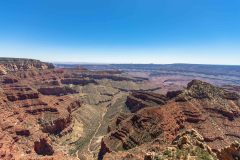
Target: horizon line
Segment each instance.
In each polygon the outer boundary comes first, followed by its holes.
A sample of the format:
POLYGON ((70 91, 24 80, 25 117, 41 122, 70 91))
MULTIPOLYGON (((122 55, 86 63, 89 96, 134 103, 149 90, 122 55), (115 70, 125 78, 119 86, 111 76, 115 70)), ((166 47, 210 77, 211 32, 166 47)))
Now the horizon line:
POLYGON ((48 61, 48 63, 58 64, 75 65, 204 65, 221 66, 240 66, 240 64, 213 64, 205 63, 207 64, 201 63, 112 63, 96 62, 65 62, 57 61, 59 62, 55 61, 48 61))
POLYGON ((33 60, 37 60, 48 63, 59 64, 63 64, 80 65, 132 65, 130 64, 135 65, 205 65, 222 66, 240 66, 240 64, 236 64, 218 63, 194 63, 182 62, 164 63, 156 63, 152 62, 146 63, 136 62, 138 63, 130 62, 110 62, 112 63, 104 62, 90 62, 92 61, 87 62, 83 62, 65 61, 55 61, 49 60, 49 61, 39 58, 41 59, 36 58, 24 57, 0 57, 1 60, 1 58, 6 59, 20 59, 33 60))

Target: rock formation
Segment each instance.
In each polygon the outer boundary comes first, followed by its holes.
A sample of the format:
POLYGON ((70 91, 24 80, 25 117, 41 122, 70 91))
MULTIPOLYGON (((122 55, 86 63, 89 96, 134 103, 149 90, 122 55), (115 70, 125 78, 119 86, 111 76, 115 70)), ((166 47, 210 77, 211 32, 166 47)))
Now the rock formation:
MULTIPOLYGON (((119 122, 116 127, 110 127, 114 130, 109 130, 109 134, 102 140, 102 148, 100 153, 100 157, 104 157, 104 154, 113 152, 117 152, 125 150, 130 150, 137 147, 140 147, 157 139, 164 141, 169 144, 171 143, 180 131, 190 128, 194 128, 202 135, 204 143, 206 143, 213 151, 224 148, 227 145, 240 140, 239 131, 240 109, 237 103, 238 99, 240 98, 238 94, 229 92, 201 81, 194 80, 189 83, 187 88, 177 94, 171 94, 171 99, 166 104, 154 107, 149 107, 142 109, 135 113, 127 117, 119 122)), ((143 104, 140 100, 135 102, 138 103, 143 104)), ((146 103, 149 101, 147 98, 146 103)))
POLYGON ((40 155, 45 155, 43 156, 48 155, 53 155, 54 151, 52 147, 47 141, 46 139, 40 139, 39 141, 35 141, 34 144, 34 149, 36 153, 40 155))
POLYGON ((53 64, 49 63, 45 63, 38 60, 29 59, 13 58, 0 58, 0 74, 4 75, 8 73, 6 72, 16 71, 25 70, 42 69, 52 69, 54 68, 53 64))
POLYGON ((154 93, 148 92, 139 92, 134 91, 132 94, 127 97, 127 99, 126 104, 131 111, 131 112, 135 112, 143 108, 147 107, 151 107, 159 105, 163 105, 167 102, 168 98, 166 96, 154 93))
POLYGON ((217 151, 217 157, 221 160, 233 160, 240 159, 240 143, 236 141, 237 142, 233 142, 231 145, 227 146, 219 151, 217 151))
POLYGON ((210 160, 217 159, 216 155, 211 149, 204 141, 204 139, 196 130, 190 129, 178 134, 172 142, 168 144, 161 140, 162 139, 157 139, 149 143, 147 143, 137 148, 134 148, 127 151, 120 151, 116 153, 107 153, 104 157, 104 159, 109 160, 123 160, 127 159, 148 160, 154 160, 161 159, 174 160, 178 159, 182 160, 187 159, 193 159, 210 160))
POLYGON ((77 93, 77 91, 67 86, 63 86, 65 87, 42 87, 38 89, 39 92, 44 95, 53 95, 60 96, 64 95, 77 93))
POLYGON ((68 159, 72 160, 79 159, 121 159, 137 159, 141 160, 164 159, 209 159, 232 160, 239 159, 240 121, 240 98, 238 94, 238 88, 228 87, 221 88, 199 80, 193 80, 182 90, 163 92, 158 92, 163 86, 155 86, 149 85, 148 78, 140 78, 128 75, 119 71, 91 71, 81 68, 55 68, 52 64, 41 62, 36 60, 0 58, 0 155, 0 159, 7 160, 19 159, 24 160, 51 160, 68 159))

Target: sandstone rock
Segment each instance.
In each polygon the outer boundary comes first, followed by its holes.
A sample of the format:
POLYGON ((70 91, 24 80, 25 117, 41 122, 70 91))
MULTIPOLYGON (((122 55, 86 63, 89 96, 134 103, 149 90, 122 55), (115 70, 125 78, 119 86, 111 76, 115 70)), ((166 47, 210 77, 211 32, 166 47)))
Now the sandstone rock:
POLYGON ((58 113, 58 110, 55 108, 47 106, 35 106, 33 107, 32 107, 28 109, 25 110, 25 112, 31 115, 40 115, 44 113, 44 115, 49 112, 50 113, 58 113))
POLYGON ((96 84, 98 83, 94 80, 92 79, 86 79, 72 78, 68 78, 66 79, 62 79, 61 82, 62 84, 66 84, 81 85, 86 85, 91 83, 96 84))
POLYGON ((200 98, 198 99, 206 98, 210 98, 208 99, 215 98, 220 98, 232 100, 237 100, 240 96, 237 94, 233 92, 231 93, 222 89, 223 88, 216 87, 208 83, 202 81, 196 80, 194 80, 190 82, 187 87, 188 90, 184 93, 183 94, 187 95, 185 96, 189 96, 193 98, 200 98))
POLYGON ((102 158, 105 160, 113 160, 117 159, 120 160, 124 160, 128 158, 130 159, 143 160, 151 160, 166 159, 173 160, 177 159, 182 160, 186 159, 193 160, 199 159, 206 160, 214 160, 216 159, 216 155, 212 151, 210 147, 205 143, 202 136, 195 130, 187 130, 177 135, 177 136, 172 143, 168 144, 165 143, 161 144, 154 142, 149 143, 139 146, 136 148, 125 151, 113 152, 106 153, 106 155, 102 158))
POLYGON ((3 83, 8 84, 10 84, 18 82, 19 81, 15 78, 9 77, 5 77, 3 81, 3 83))
POLYGON ((0 75, 6 75, 7 73, 7 72, 6 68, 2 65, 0 65, 0 75))
POLYGON ((143 108, 166 104, 166 103, 168 99, 166 96, 159 94, 144 92, 132 92, 132 94, 127 97, 127 99, 126 104, 128 108, 129 108, 131 112, 135 112, 143 108))
POLYGON ((68 116, 66 117, 62 117, 61 115, 57 114, 46 113, 45 112, 44 117, 43 117, 39 119, 39 123, 41 124, 43 132, 47 132, 48 133, 57 135, 58 134, 68 126, 71 121, 71 118, 69 114, 65 116, 68 116))
MULTIPOLYGON (((208 155, 204 150, 210 150, 209 148, 215 149, 218 148, 224 148, 227 143, 231 143, 235 140, 239 140, 238 131, 240 116, 239 118, 240 111, 236 101, 237 94, 233 94, 220 88, 216 87, 204 82, 194 80, 188 84, 188 88, 171 97, 172 99, 168 100, 165 104, 158 107, 149 107, 142 109, 120 121, 120 126, 119 124, 115 127, 111 126, 110 132, 103 140, 102 145, 110 154, 113 152, 122 152, 122 150, 133 150, 157 138, 168 143, 174 140, 174 139, 181 130, 189 128, 195 128, 202 136, 201 138, 195 137, 200 141, 196 142, 200 146, 199 152, 208 155), (205 147, 203 151, 203 144, 209 145, 209 147, 205 147), (185 100, 180 101, 176 101, 180 97, 185 100), (158 136, 151 136, 156 135, 158 136)), ((181 145, 178 145, 178 148, 188 148, 191 143, 188 137, 181 135, 181 145)), ((134 102, 142 104, 148 103, 148 99, 142 99, 143 103, 139 100, 134 102)), ((195 132, 191 132, 191 134, 195 134, 195 132)))
POLYGON ((0 70, 1 74, 7 74, 7 72, 12 72, 23 70, 41 69, 53 69, 54 67, 54 65, 50 63, 45 63, 37 60, 29 59, 11 58, 0 58, 0 70))
POLYGON ((39 92, 44 95, 51 95, 60 96, 70 94, 78 93, 77 91, 69 87, 63 86, 65 87, 43 87, 38 89, 39 92))
POLYGON ((54 151, 52 147, 47 141, 46 139, 40 139, 39 141, 35 141, 34 144, 34 149, 36 153, 40 155, 45 155, 43 156, 48 155, 53 155, 54 151))
POLYGON ((221 160, 239 160, 240 158, 240 143, 236 141, 237 142, 233 142, 231 145, 224 148, 217 152, 217 157, 221 160))
POLYGON ((109 75, 109 72, 106 73, 105 71, 104 73, 98 74, 100 73, 96 74, 81 74, 80 77, 94 79, 108 79, 116 81, 139 81, 134 79, 135 78, 130 78, 121 76, 115 75, 111 73, 109 75))
POLYGON ((26 136, 26 137, 30 136, 30 131, 26 129, 22 129, 18 128, 20 129, 16 129, 15 133, 16 131, 16 135, 22 136, 26 136))
POLYGON ((35 92, 27 92, 23 93, 19 93, 13 94, 15 93, 11 94, 7 93, 7 97, 9 101, 15 101, 19 100, 34 99, 39 98, 39 94, 35 92))
POLYGON ((102 145, 105 149, 103 150, 112 151, 125 150, 133 148, 141 144, 151 141, 161 135, 162 131, 161 125, 158 122, 161 117, 155 116, 149 116, 149 112, 147 111, 143 111, 142 109, 142 112, 138 114, 132 116, 123 126, 121 125, 118 127, 113 131, 109 133, 109 137, 105 137, 103 140, 102 145))
POLYGON ((167 95, 166 96, 171 99, 172 98, 176 97, 183 92, 180 90, 176 91, 171 91, 167 92, 167 95))

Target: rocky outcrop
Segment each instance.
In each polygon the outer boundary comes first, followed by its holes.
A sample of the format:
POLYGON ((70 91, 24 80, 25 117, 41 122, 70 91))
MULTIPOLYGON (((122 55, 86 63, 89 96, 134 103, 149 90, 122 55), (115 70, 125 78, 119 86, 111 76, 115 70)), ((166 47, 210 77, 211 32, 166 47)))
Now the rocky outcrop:
POLYGON ((136 92, 132 92, 132 94, 127 97, 127 99, 126 104, 128 108, 129 108, 131 112, 135 112, 143 108, 156 106, 158 105, 162 105, 166 104, 166 103, 168 99, 166 96, 159 94, 146 92, 134 91, 136 92))
POLYGON ((67 79, 62 79, 61 82, 62 84, 66 84, 81 85, 86 85, 91 83, 96 84, 98 83, 96 81, 92 79, 90 80, 91 79, 86 79, 72 78, 65 78, 67 79))
POLYGON ((54 151, 52 147, 47 141, 46 139, 40 139, 39 141, 35 141, 34 144, 34 149, 37 154, 45 156, 46 155, 53 155, 54 151))
MULTIPOLYGON (((214 151, 218 148, 224 148, 227 144, 231 143, 235 140, 239 140, 240 136, 238 135, 240 116, 240 109, 237 103, 237 99, 239 95, 224 90, 207 83, 195 80, 188 84, 188 88, 180 92, 174 93, 167 97, 171 98, 165 104, 158 107, 149 107, 141 109, 135 113, 121 120, 119 124, 115 127, 111 126, 112 130, 108 130, 111 132, 102 140, 103 151, 112 152, 120 152, 123 150, 131 150, 135 148, 158 139, 164 141, 168 144, 174 140, 174 139, 180 131, 189 128, 194 128, 202 135, 204 143, 208 144, 214 151)), ((146 103, 149 101, 146 98, 146 103)))
POLYGON ((53 107, 47 106, 33 106, 35 107, 30 107, 30 108, 25 110, 25 114, 26 113, 33 115, 40 115, 44 113, 44 114, 49 113, 58 113, 58 109, 53 107))
POLYGON ((205 143, 203 137, 195 130, 186 130, 175 137, 173 141, 169 144, 167 144, 162 141, 158 139, 154 141, 138 147, 138 148, 133 149, 126 151, 115 152, 106 154, 103 159, 106 160, 123 160, 129 159, 143 160, 141 159, 148 160, 167 159, 171 160, 180 159, 198 159, 211 160, 216 159, 216 155, 212 151, 210 147, 205 143))
POLYGON ((24 70, 29 70, 38 69, 42 70, 43 69, 53 69, 54 67, 54 65, 50 63, 40 62, 42 61, 30 59, 12 58, 0 58, 0 74, 7 74, 8 72, 12 72, 24 70))
POLYGON ((41 126, 41 130, 46 133, 48 133, 54 135, 60 135, 60 133, 64 130, 69 127, 72 121, 72 117, 71 114, 74 110, 78 109, 82 105, 81 101, 77 100, 73 100, 73 101, 63 103, 58 105, 59 110, 56 109, 56 112, 52 112, 48 111, 44 113, 44 115, 39 118, 38 121, 38 122, 41 126), (61 110, 60 107, 65 107, 65 110, 61 110))
POLYGON ((3 79, 3 83, 6 84, 12 84, 17 82, 19 81, 15 78, 11 77, 6 77, 3 79))
POLYGON ((13 95, 7 95, 8 100, 11 101, 23 100, 28 99, 34 99, 39 97, 38 94, 39 93, 32 92, 28 93, 22 93, 24 94, 20 93, 13 95))
POLYGON ((92 79, 99 80, 104 79, 108 79, 116 81, 132 81, 136 82, 139 81, 143 81, 136 78, 122 77, 124 76, 115 75, 110 72, 108 73, 107 71, 106 73, 96 74, 83 74, 79 75, 80 77, 92 79))
POLYGON ((35 99, 39 98, 39 93, 34 91, 35 90, 31 90, 33 89, 27 86, 21 85, 13 85, 11 86, 6 86, 8 87, 4 88, 4 92, 8 100, 14 102, 12 101, 26 100, 31 99, 35 99))
POLYGON ((45 81, 45 84, 51 86, 60 86, 61 84, 62 83, 58 80, 48 80, 50 81, 45 81))
POLYGON ((233 142, 231 145, 224 148, 219 151, 217 151, 217 157, 221 160, 236 160, 240 159, 240 143, 236 141, 237 142, 233 142))
POLYGON ((212 111, 217 112, 227 117, 231 120, 232 120, 236 117, 240 116, 239 107, 237 106, 237 102, 240 98, 240 97, 237 93, 233 92, 226 91, 223 89, 201 81, 197 80, 193 80, 188 84, 188 88, 181 94, 177 96, 176 101, 183 100, 183 101, 192 99, 193 98, 199 100, 201 100, 207 103, 211 101, 214 102, 219 103, 214 105, 208 104, 204 108, 212 111), (230 101, 234 101, 234 105, 231 105, 230 101))
MULTIPOLYGON (((46 82, 62 79, 64 72, 55 72, 55 70, 49 69, 30 67, 29 68, 23 67, 13 70, 8 63, 8 69, 4 68, 7 71, 6 75, 1 75, 0 80, 1 85, 0 90, 0 159, 6 160, 17 159, 49 159, 53 160, 62 159, 75 159, 74 157, 70 157, 67 152, 60 150, 61 147, 60 142, 53 143, 54 139, 59 139, 64 136, 70 136, 72 129, 72 112, 78 109, 81 105, 76 95, 69 96, 64 94, 73 93, 73 91, 69 89, 60 83, 56 84, 64 89, 57 90, 56 94, 60 93, 63 96, 59 97, 40 94, 37 90, 42 86, 45 88, 50 88, 54 85, 46 82), (47 138, 50 134, 51 138, 47 138)), ((70 148, 66 147, 67 151, 70 148)))
POLYGON ((217 99, 215 98, 221 99, 236 100, 240 98, 240 97, 237 93, 231 92, 229 92, 221 88, 217 87, 214 86, 208 83, 198 80, 193 80, 188 84, 187 89, 182 95, 186 96, 186 98, 191 98, 202 99, 206 98, 211 99, 217 99))
MULTIPOLYGON (((142 110, 142 112, 136 114, 130 117, 127 121, 123 121, 122 123, 119 123, 117 128, 109 133, 108 137, 103 138, 102 146, 106 147, 102 150, 106 150, 110 152, 113 151, 125 150, 133 148, 147 142, 149 142, 161 135, 163 131, 160 123, 157 123, 160 121, 161 117, 154 115, 156 116, 149 116, 149 112, 145 110, 142 110)), ((153 114, 155 113, 150 113, 153 114)))
POLYGON ((65 118, 63 115, 49 113, 45 113, 44 117, 39 119, 39 122, 42 127, 43 132, 44 132, 57 135, 58 134, 63 130, 68 127, 71 121, 71 117, 70 114, 67 114, 65 118))
POLYGON ((38 89, 39 92, 44 95, 51 95, 60 96, 69 94, 73 94, 78 93, 77 91, 71 88, 66 86, 61 87, 55 86, 57 87, 42 87, 38 89))
POLYGON ((6 75, 7 73, 7 69, 2 65, 0 65, 0 75, 6 75))
POLYGON ((22 128, 17 128, 16 130, 15 128, 16 135, 21 136, 25 136, 26 137, 30 136, 30 131, 28 129, 22 128))
POLYGON ((172 98, 176 97, 183 92, 180 90, 176 90, 178 91, 168 91, 166 95, 167 97, 171 99, 172 98))

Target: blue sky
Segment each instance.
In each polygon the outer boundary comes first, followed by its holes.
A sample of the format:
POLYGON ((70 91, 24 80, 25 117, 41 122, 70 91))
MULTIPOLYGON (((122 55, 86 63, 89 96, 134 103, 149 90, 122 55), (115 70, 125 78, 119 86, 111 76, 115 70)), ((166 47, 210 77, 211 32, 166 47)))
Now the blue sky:
POLYGON ((0 56, 9 57, 22 57, 39 59, 45 61, 72 62, 124 63, 196 63, 219 64, 240 64, 240 0, 83 0, 4 0, 0 2, 0 56))

